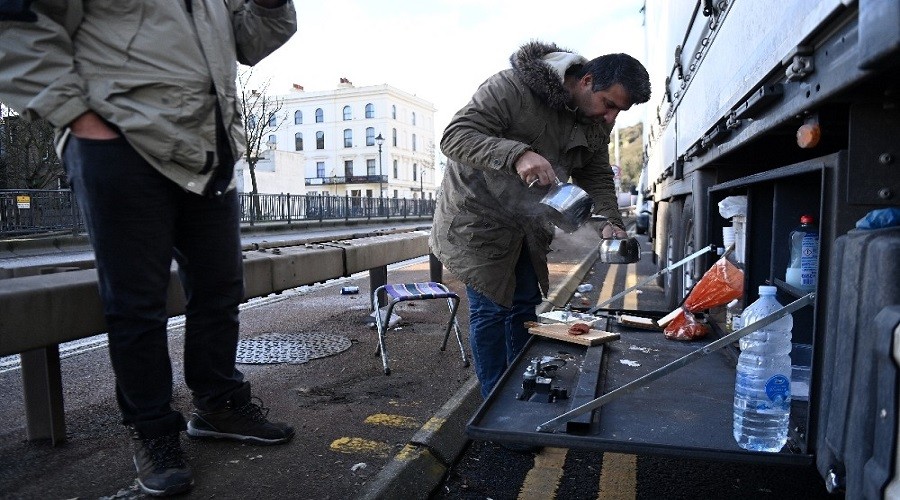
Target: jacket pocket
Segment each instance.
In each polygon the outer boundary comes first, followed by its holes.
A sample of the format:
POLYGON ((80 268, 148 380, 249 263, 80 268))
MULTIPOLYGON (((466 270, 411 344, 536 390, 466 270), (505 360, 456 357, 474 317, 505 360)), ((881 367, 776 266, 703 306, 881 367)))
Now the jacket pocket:
POLYGON ((514 234, 513 230, 496 222, 463 209, 453 217, 449 230, 449 241, 459 246, 464 246, 478 255, 492 259, 499 259, 509 254, 514 234))

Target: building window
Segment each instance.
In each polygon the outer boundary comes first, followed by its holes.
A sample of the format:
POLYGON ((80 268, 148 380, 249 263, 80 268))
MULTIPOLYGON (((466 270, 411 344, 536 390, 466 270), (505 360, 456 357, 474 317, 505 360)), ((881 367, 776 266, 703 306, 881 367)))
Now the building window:
POLYGON ((317 132, 316 133, 316 149, 325 149, 325 145, 324 143, 325 139, 325 135, 323 131, 319 131, 317 132))
POLYGON ((321 108, 317 108, 315 112, 315 122, 318 123, 322 123, 324 120, 324 114, 322 109, 321 108))
POLYGON ((277 144, 277 139, 276 135, 273 134, 268 136, 267 145, 273 146, 277 144))
POLYGON ((353 176, 353 161, 351 160, 345 160, 344 165, 345 177, 349 178, 353 176))
POLYGON ((411 123, 414 127, 416 124, 416 114, 417 113, 413 112, 411 114, 411 123))
POLYGON ((412 180, 415 181, 417 180, 417 164, 415 163, 413 163, 412 168, 412 180))
POLYGON ((303 123, 302 111, 298 110, 294 112, 294 121, 295 125, 298 125, 303 123))
POLYGON ((302 151, 303 149, 303 138, 302 133, 296 133, 295 136, 295 151, 302 151))
POLYGON ((397 140, 397 129, 392 129, 392 144, 395 148, 398 145, 397 140))
POLYGON ((375 176, 376 174, 376 160, 374 159, 368 159, 367 162, 367 175, 371 176, 375 176))
POLYGON ((325 162, 317 162, 316 165, 316 176, 319 178, 324 178, 325 176, 325 162))
POLYGON ((397 119, 397 109, 396 105, 392 105, 392 119, 397 119))
POLYGON ((343 120, 346 121, 352 120, 352 111, 350 106, 348 105, 343 108, 343 120))
POLYGON ((375 133, 374 128, 370 127, 366 128, 366 146, 371 146, 375 145, 375 133))
POLYGON ((248 117, 247 122, 247 127, 250 131, 256 128, 257 119, 255 115, 253 114, 252 114, 248 117))
POLYGON ((398 179, 398 160, 393 160, 393 177, 394 179, 398 179))
POLYGON ((268 126, 271 127, 276 127, 277 125, 277 119, 275 113, 273 112, 274 113, 270 113, 268 121, 268 126))
POLYGON ((417 150, 416 141, 416 134, 412 134, 412 151, 416 151, 417 150))
POLYGON ((371 119, 375 117, 374 114, 374 108, 373 104, 369 103, 365 105, 365 118, 367 119, 371 119))
POLYGON ((344 139, 344 148, 348 148, 352 147, 352 130, 350 129, 345 129, 343 133, 344 139))

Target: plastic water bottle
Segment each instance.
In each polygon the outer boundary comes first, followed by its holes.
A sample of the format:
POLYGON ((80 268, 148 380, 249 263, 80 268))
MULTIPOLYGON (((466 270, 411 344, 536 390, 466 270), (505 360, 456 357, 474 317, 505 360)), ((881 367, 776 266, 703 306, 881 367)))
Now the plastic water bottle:
POLYGON ((786 271, 785 281, 789 284, 806 291, 810 291, 816 289, 817 278, 819 234, 812 215, 803 215, 800 219, 801 225, 790 233, 791 251, 790 265, 786 271))
MULTIPOLYGON (((789 314, 777 321, 744 337, 737 367, 733 413, 733 434, 738 445, 747 450, 777 452, 783 447, 787 440, 791 402, 790 386, 791 366, 790 354, 793 320, 789 314)), ((776 288, 772 286, 759 286, 760 298, 746 309, 742 315, 746 327, 783 306, 775 298, 776 288)))

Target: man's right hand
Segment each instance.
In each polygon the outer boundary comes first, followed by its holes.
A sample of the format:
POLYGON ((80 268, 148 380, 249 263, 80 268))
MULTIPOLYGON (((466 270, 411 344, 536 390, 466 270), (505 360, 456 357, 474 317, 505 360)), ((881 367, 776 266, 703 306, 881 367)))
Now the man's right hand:
POLYGON ((87 111, 68 124, 72 134, 78 138, 100 140, 111 140, 119 137, 118 133, 107 125, 97 114, 92 111, 87 111))
POLYGON ((557 177, 549 161, 539 154, 532 151, 526 151, 515 161, 515 168, 518 175, 527 185, 531 185, 535 181, 540 185, 548 185, 555 184, 557 177))

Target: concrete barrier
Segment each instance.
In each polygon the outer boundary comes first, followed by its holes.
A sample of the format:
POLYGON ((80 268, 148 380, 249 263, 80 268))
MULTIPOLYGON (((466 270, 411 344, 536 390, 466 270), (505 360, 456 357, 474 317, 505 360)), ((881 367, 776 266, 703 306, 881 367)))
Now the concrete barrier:
MULTIPOLYGON (((21 353, 28 436, 29 440, 50 438, 55 444, 65 439, 62 400, 62 385, 59 364, 58 344, 103 333, 106 329, 98 288, 96 270, 90 269, 5 279, 0 282, 0 356, 21 353)), ((386 281, 387 265, 429 254, 426 232, 419 231, 330 242, 326 244, 306 244, 295 246, 261 248, 244 252, 245 299, 264 296, 297 287, 322 282, 367 270, 380 281, 386 281)), ((185 306, 185 297, 174 265, 169 287, 167 311, 170 316, 183 314, 185 306)))

